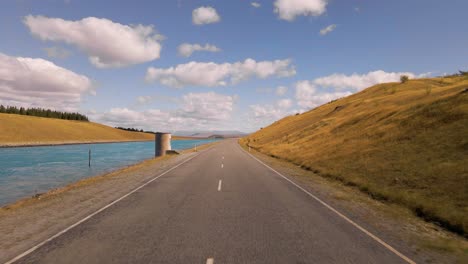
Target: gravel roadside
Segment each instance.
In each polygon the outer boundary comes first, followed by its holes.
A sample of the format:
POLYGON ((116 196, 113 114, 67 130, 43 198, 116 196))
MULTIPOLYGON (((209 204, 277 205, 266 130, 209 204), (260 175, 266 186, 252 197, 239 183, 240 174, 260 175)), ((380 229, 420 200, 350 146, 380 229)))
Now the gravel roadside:
MULTIPOLYGON (((199 153, 192 150, 187 150, 178 155, 168 155, 164 157, 151 159, 105 174, 81 180, 61 188, 52 190, 44 194, 21 200, 9 205, 0 208, 0 232, 1 236, 0 243, 0 264, 7 261, 45 240, 122 196, 163 172, 193 157, 199 153)), ((213 143, 198 148, 199 150, 210 147, 213 143)))
MULTIPOLYGON (((380 201, 373 199, 352 186, 346 186, 336 180, 328 179, 283 160, 271 157, 251 149, 251 154, 312 193, 372 232, 400 250, 412 256, 417 263, 468 263, 468 240, 445 230, 436 224, 423 221, 406 208, 393 204, 380 201)), ((245 145, 243 148, 248 151, 245 145)))

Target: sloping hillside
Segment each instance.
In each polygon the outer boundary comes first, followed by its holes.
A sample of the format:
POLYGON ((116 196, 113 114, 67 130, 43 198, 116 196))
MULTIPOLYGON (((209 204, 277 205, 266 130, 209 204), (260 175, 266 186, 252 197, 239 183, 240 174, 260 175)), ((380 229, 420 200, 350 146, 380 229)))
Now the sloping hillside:
POLYGON ((406 83, 389 83, 374 86, 353 95, 324 105, 302 114, 287 117, 241 140, 242 144, 248 144, 259 151, 294 163, 324 176, 339 180, 348 185, 355 186, 375 198, 404 205, 411 209, 418 215, 428 220, 438 222, 443 226, 465 236, 468 232, 468 77, 453 77, 412 80, 406 83))
POLYGON ((154 139, 154 135, 147 133, 125 131, 100 124, 90 122, 74 121, 10 114, 0 114, 0 146, 54 144, 76 143, 93 142, 128 141, 150 140, 154 139))

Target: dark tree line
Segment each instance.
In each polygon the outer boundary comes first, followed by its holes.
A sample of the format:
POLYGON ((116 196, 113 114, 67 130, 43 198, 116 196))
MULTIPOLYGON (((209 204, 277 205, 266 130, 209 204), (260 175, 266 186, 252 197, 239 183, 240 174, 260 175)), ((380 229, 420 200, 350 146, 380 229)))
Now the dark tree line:
POLYGON ((127 131, 138 132, 150 133, 155 134, 155 132, 151 131, 145 131, 142 129, 131 128, 119 127, 115 127, 115 128, 127 131))
POLYGON ((15 106, 6 106, 0 105, 0 113, 15 114, 33 116, 49 118, 63 119, 68 120, 89 121, 88 117, 79 113, 65 112, 39 108, 27 108, 21 107, 19 108, 15 106))
POLYGON ((130 128, 120 127, 115 127, 115 128, 127 131, 138 132, 144 132, 143 129, 130 128))

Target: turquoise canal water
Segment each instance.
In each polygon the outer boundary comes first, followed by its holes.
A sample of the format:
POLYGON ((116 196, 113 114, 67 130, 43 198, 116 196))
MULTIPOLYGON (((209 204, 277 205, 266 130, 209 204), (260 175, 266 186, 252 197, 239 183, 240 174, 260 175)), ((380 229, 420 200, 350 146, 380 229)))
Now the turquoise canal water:
MULTIPOLYGON (((0 206, 13 202, 21 198, 29 197, 38 193, 42 193, 54 188, 60 187, 84 178, 112 171, 153 157, 155 145, 153 141, 147 142, 110 143, 100 144, 88 144, 53 146, 6 148, 0 148, 0 206), (91 167, 88 166, 88 152, 91 148, 91 167)), ((175 140, 171 142, 172 149, 179 150, 192 148, 196 145, 212 142, 215 140, 175 140)))

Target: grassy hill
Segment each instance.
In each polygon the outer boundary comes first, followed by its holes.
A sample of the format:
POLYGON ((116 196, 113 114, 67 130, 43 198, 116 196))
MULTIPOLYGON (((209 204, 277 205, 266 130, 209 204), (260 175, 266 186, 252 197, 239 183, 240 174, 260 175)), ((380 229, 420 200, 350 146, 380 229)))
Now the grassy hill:
POLYGON ((80 143, 87 142, 133 141, 154 140, 154 134, 126 131, 99 124, 90 122, 74 121, 39 117, 18 115, 14 114, 0 114, 0 146, 10 145, 29 145, 52 144, 80 143))
POLYGON ((329 103, 302 114, 287 117, 272 124, 241 140, 242 144, 248 145, 259 151, 294 163, 325 177, 329 177, 355 187, 377 199, 400 204, 410 208, 417 215, 431 221, 436 221, 441 225, 466 237, 468 232, 468 76, 410 80, 406 83, 390 83, 377 85, 350 96, 329 103))

